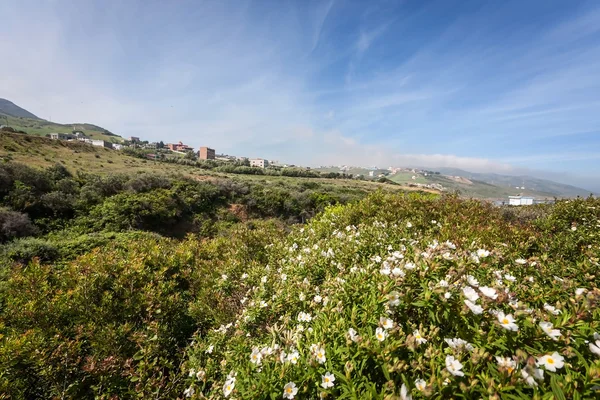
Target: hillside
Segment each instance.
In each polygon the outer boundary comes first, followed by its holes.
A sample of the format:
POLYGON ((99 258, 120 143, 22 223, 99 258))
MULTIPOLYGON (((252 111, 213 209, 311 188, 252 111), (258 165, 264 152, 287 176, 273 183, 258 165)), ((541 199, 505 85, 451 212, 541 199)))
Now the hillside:
POLYGON ((32 113, 18 106, 12 102, 6 99, 0 98, 0 113, 8 116, 25 118, 34 119, 41 119, 32 113))
POLYGON ((8 100, 0 99, 0 125, 6 125, 15 129, 24 131, 32 135, 44 136, 53 133, 70 133, 74 131, 80 131, 93 139, 109 141, 109 142, 120 143, 125 139, 101 127, 87 123, 79 123, 61 124, 45 120, 38 117, 32 113, 16 105, 8 100))

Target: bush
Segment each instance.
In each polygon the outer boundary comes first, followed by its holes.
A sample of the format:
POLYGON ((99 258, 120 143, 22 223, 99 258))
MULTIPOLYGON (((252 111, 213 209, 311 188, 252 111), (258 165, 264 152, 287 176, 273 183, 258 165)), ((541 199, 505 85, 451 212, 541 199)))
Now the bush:
POLYGON ((32 223, 30 219, 26 214, 4 209, 0 209, 0 243, 16 238, 35 235, 37 233, 37 229, 32 223))
POLYGON ((49 262, 57 260, 59 257, 59 250, 57 246, 48 240, 39 238, 21 238, 13 241, 3 246, 2 249, 1 258, 19 263, 26 264, 37 258, 41 261, 49 262))

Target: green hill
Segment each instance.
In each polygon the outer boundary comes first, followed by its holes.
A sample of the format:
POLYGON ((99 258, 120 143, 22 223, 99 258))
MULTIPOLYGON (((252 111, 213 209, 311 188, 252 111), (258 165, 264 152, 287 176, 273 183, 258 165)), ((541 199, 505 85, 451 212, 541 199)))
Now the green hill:
POLYGON ((45 136, 51 133, 71 133, 74 131, 80 131, 90 138, 98 140, 103 140, 115 143, 119 143, 123 142, 123 138, 99 126, 87 123, 78 123, 60 124, 43 119, 5 99, 0 99, 0 125, 5 125, 17 130, 23 131, 32 135, 45 136))

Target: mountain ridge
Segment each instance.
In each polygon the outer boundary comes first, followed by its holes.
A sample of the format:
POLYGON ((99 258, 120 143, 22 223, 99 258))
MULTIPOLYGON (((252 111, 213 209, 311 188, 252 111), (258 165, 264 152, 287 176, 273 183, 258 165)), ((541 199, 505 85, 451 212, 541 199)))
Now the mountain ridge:
POLYGON ((42 120, 34 114, 23 108, 17 105, 11 101, 0 97, 0 114, 4 114, 9 116, 16 117, 33 119, 42 120))

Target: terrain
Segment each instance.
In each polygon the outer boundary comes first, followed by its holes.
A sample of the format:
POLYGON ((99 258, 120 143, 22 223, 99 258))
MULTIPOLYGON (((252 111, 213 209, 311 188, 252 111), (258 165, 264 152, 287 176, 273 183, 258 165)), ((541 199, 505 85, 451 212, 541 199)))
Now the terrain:
POLYGON ((80 131, 90 138, 98 140, 103 140, 116 143, 121 143, 124 139, 101 127, 92 124, 86 123, 59 124, 42 119, 30 112, 5 99, 0 99, 0 124, 9 126, 17 130, 20 130, 32 135, 44 136, 53 133, 71 133, 74 131, 80 131))

